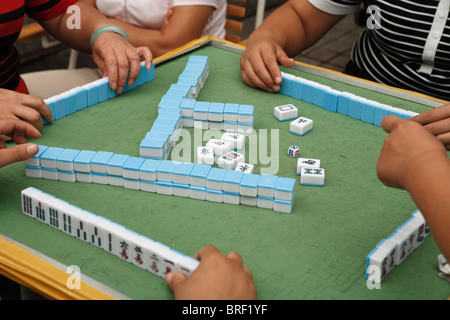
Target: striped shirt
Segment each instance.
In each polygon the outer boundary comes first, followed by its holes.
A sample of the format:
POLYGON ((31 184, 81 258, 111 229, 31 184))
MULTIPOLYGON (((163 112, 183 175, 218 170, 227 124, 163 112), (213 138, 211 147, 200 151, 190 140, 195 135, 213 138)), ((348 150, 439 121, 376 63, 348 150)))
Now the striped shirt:
POLYGON ((25 14, 38 21, 43 21, 52 19, 66 12, 67 7, 76 2, 76 0, 1 0, 0 11, 0 88, 14 90, 18 87, 20 79, 19 71, 20 63, 19 55, 13 44, 18 37, 24 23, 25 14))
MULTIPOLYGON (((450 0, 402 0, 398 1, 380 0, 367 0, 368 12, 367 29, 363 31, 353 48, 351 59, 361 71, 369 75, 372 79, 380 83, 426 94, 438 98, 450 101, 450 17, 449 12, 450 0)), ((333 15, 345 15, 357 11, 363 1, 359 0, 308 0, 318 9, 333 15)))

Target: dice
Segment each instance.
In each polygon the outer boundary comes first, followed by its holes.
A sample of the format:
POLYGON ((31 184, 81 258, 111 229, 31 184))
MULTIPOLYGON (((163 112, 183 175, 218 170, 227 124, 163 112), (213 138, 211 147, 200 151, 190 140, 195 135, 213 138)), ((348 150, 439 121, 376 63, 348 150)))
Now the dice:
POLYGON ((288 150, 288 155, 291 157, 295 158, 299 156, 300 154, 300 150, 298 146, 292 145, 294 146, 290 146, 288 150))

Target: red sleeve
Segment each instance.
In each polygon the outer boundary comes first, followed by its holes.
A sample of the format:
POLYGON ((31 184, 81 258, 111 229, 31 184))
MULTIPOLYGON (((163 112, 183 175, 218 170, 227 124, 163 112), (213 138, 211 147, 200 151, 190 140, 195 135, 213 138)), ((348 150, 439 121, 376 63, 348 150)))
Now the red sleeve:
POLYGON ((78 0, 25 0, 25 8, 27 15, 36 20, 41 21, 49 20, 54 18, 66 12, 67 8, 71 5, 75 4, 78 0))

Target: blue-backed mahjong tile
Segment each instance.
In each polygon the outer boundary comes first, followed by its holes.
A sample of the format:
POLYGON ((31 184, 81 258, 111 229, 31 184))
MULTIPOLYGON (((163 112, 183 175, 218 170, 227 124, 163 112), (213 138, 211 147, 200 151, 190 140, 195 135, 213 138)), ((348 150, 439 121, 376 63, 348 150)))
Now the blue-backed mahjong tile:
POLYGON ((225 104, 223 103, 218 103, 212 102, 211 104, 210 102, 209 112, 212 113, 219 114, 223 114, 224 112, 225 104))
POLYGON ((145 159, 138 157, 129 157, 123 165, 123 169, 126 170, 131 170, 135 171, 139 170, 145 161, 145 159))
POLYGON ((317 83, 313 81, 306 80, 303 84, 303 87, 302 100, 309 103, 314 104, 315 94, 315 90, 317 83))
POLYGON ((158 168, 162 161, 158 160, 149 159, 145 159, 145 161, 144 161, 139 169, 139 171, 148 173, 152 173, 156 174, 158 168))
POLYGON ((223 183, 238 184, 240 184, 245 174, 244 172, 240 171, 232 170, 228 170, 225 176, 224 175, 223 183))
POLYGON ((205 186, 206 180, 207 177, 212 168, 210 165, 199 164, 195 164, 190 174, 191 179, 190 180, 190 184, 193 185, 205 186))
POLYGON ((207 181, 208 180, 216 182, 223 182, 223 180, 228 170, 221 168, 212 168, 209 173, 207 177, 207 181))
POLYGON ((38 145, 38 152, 32 157, 24 161, 25 165, 27 165, 35 167, 39 167, 41 166, 41 162, 40 159, 43 153, 47 150, 48 146, 38 145))
POLYGON ((381 122, 383 118, 389 115, 389 108, 382 104, 378 105, 377 105, 374 111, 374 117, 373 124, 379 126, 381 126, 381 122))
POLYGON ((291 90, 291 88, 292 78, 283 73, 282 74, 282 81, 280 85, 280 88, 279 93, 280 93, 284 95, 290 96, 291 90))
POLYGON ((54 112, 53 116, 54 120, 57 120, 62 118, 66 116, 67 115, 66 108, 66 100, 64 96, 58 95, 53 98, 55 114, 54 112))
POLYGON ((405 110, 400 108, 394 107, 392 107, 389 111, 389 115, 393 115, 399 117, 399 118, 403 118, 403 113, 404 115, 405 110))
POLYGON ((350 101, 352 97, 354 97, 356 96, 352 94, 347 92, 343 92, 339 95, 338 99, 337 112, 342 114, 347 115, 349 114, 349 109, 350 101))
POLYGON ((296 182, 296 180, 292 178, 280 177, 279 176, 277 183, 275 187, 275 198, 282 200, 291 200, 294 189, 296 182))
POLYGON ((95 164, 96 165, 106 165, 111 157, 114 155, 112 152, 102 151, 98 151, 92 159, 91 161, 91 165, 95 164))
POLYGON ((177 163, 171 160, 162 160, 160 164, 157 169, 157 172, 172 174, 174 170, 177 165, 177 163))
POLYGON ((224 120, 227 121, 237 121, 238 117, 239 104, 230 103, 226 103, 224 107, 224 120))
POLYGON ((165 108, 173 108, 177 109, 180 107, 180 103, 181 99, 182 98, 177 96, 177 98, 181 98, 180 99, 169 99, 161 100, 158 105, 159 110, 160 109, 165 108))
POLYGON ((93 158, 96 154, 97 152, 94 151, 82 150, 80 152, 74 160, 74 163, 86 166, 90 166, 91 162, 93 158))
POLYGON ((69 171, 73 170, 73 162, 80 152, 80 150, 70 149, 65 149, 57 156, 56 161, 60 164, 57 164, 57 168, 61 170, 65 170, 69 171))
POLYGON ((304 79, 297 77, 295 77, 291 79, 291 87, 290 96, 295 99, 300 100, 302 100, 303 96, 303 89, 304 79))
POLYGON ((78 111, 83 109, 87 107, 88 103, 87 96, 87 91, 85 88, 81 87, 78 87, 74 89, 74 92, 76 100, 76 106, 78 111))
POLYGON ((149 82, 155 79, 155 65, 153 62, 148 70, 145 66, 145 62, 144 60, 141 64, 141 72, 145 73, 144 74, 144 78, 145 82, 149 82))
POLYGON ((363 103, 361 113, 361 121, 363 121, 367 123, 373 124, 374 120, 375 113, 375 109, 379 104, 373 101, 369 100, 368 100, 363 103))
POLYGON ((189 176, 195 165, 196 164, 191 163, 184 162, 180 163, 179 163, 175 168, 173 172, 174 175, 182 175, 189 176))
POLYGON ((329 111, 336 112, 337 110, 338 101, 340 93, 339 91, 333 89, 330 89, 326 90, 324 98, 324 109, 328 110, 329 111))
POLYGON ((87 106, 89 107, 95 105, 99 102, 99 88, 92 82, 82 86, 86 91, 87 106))
MULTIPOLYGON (((52 116, 53 120, 57 120, 55 118, 55 103, 53 99, 54 98, 48 98, 50 99, 45 99, 44 101, 47 105, 51 111, 52 116)), ((44 119, 43 115, 42 117, 44 124, 48 124, 48 122, 44 119)))
POLYGON ((238 115, 246 115, 253 116, 254 109, 254 105, 239 105, 238 115))
POLYGON ((314 89, 314 105, 324 108, 325 98, 326 93, 329 88, 331 87, 320 84, 317 84, 314 89))
POLYGON ((258 186, 259 181, 261 177, 260 175, 254 174, 244 174, 244 175, 240 183, 241 187, 252 188, 257 188, 258 186))
POLYGON ((279 177, 274 175, 261 175, 261 177, 258 184, 258 188, 275 189, 276 186, 278 181, 279 177))
POLYGON ((105 101, 109 99, 109 91, 110 85, 109 87, 109 82, 108 78, 104 78, 94 81, 95 85, 98 87, 99 97, 99 102, 101 102, 105 101))
POLYGON ((51 160, 56 161, 57 157, 65 150, 63 148, 55 147, 49 147, 42 153, 41 158, 41 160, 51 160))
POLYGON ((191 86, 186 85, 172 84, 168 91, 167 91, 166 95, 170 95, 179 96, 185 98, 189 98, 189 94, 191 90, 191 86))
POLYGON ((108 160, 107 165, 109 166, 122 168, 125 163, 130 157, 129 155, 121 154, 115 154, 108 160))
POLYGON ((367 101, 367 99, 360 97, 356 96, 352 98, 351 97, 349 104, 349 109, 348 116, 349 116, 355 119, 360 120, 361 118, 362 108, 363 104, 367 101))
POLYGON ((197 101, 194 108, 194 112, 198 112, 205 113, 209 112, 210 102, 198 101, 197 101))
POLYGON ((160 139, 143 139, 140 144, 140 148, 146 148, 157 149, 161 149, 161 150, 165 148, 167 141, 168 140, 160 139))

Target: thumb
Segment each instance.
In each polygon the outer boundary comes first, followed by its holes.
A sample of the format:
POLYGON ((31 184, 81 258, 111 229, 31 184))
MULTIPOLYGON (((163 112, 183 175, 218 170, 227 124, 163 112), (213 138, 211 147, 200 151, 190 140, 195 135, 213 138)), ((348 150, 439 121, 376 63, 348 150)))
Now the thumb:
POLYGON ((176 288, 179 283, 182 282, 188 278, 184 275, 180 273, 176 272, 171 272, 167 274, 165 278, 166 283, 168 284, 172 291, 175 291, 176 288))
POLYGON ((277 59, 280 64, 284 67, 289 68, 295 65, 295 61, 293 58, 289 58, 289 57, 284 50, 279 49, 277 52, 277 59))
POLYGON ((381 124, 382 128, 388 133, 391 133, 394 128, 396 127, 399 122, 404 120, 393 115, 388 115, 390 116, 386 116, 382 119, 381 124))
POLYGON ((18 145, 8 148, 0 150, 0 167, 2 167, 12 163, 25 160, 35 155, 39 150, 38 145, 29 143, 27 144, 22 144, 18 145))

